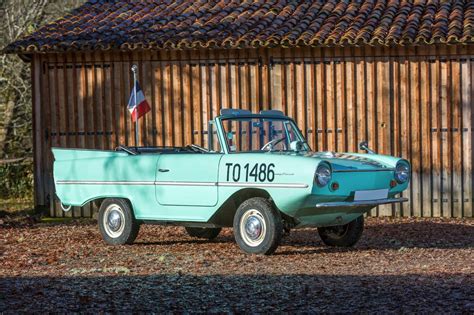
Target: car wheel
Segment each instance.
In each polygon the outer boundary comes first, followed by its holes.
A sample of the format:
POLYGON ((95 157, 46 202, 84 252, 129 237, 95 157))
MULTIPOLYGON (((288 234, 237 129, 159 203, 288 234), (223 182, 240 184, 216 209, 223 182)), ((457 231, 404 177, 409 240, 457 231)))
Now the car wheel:
POLYGON ((283 223, 279 211, 273 207, 269 201, 265 198, 255 197, 244 201, 238 208, 234 217, 233 224, 234 237, 240 248, 246 253, 270 255, 275 251, 279 244, 283 233, 283 223))
POLYGON ((189 227, 185 227, 187 234, 192 237, 207 239, 210 240, 214 239, 218 236, 221 231, 221 228, 207 228, 189 227))
POLYGON ((108 198, 103 201, 99 210, 98 221, 100 231, 105 242, 112 245, 132 244, 138 235, 140 225, 135 219, 132 208, 127 200, 112 198, 108 198))
POLYGON ((362 214, 361 216, 347 224, 343 225, 327 227, 322 227, 318 228, 318 232, 320 237, 324 244, 329 246, 344 247, 350 247, 356 244, 360 238, 362 234, 364 227, 364 218, 362 214))

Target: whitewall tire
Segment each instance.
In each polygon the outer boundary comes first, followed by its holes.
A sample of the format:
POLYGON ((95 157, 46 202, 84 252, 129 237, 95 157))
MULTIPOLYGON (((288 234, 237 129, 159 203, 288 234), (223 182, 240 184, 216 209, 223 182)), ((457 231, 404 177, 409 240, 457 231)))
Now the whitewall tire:
POLYGON ((268 255, 273 253, 279 245, 283 232, 283 228, 282 219, 278 210, 277 211, 267 199, 259 197, 255 197, 247 200, 242 203, 237 210, 233 221, 234 236, 237 243, 242 250, 247 253, 268 255))
POLYGON ((138 235, 140 225, 135 219, 132 208, 127 200, 115 198, 108 198, 103 201, 99 210, 98 221, 100 232, 105 242, 112 245, 132 244, 138 235))

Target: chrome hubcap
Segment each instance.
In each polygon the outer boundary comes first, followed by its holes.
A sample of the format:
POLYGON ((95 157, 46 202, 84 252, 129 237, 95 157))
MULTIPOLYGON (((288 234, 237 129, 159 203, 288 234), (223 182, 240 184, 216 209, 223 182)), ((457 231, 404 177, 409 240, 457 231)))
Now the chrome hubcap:
POLYGON ((120 228, 121 222, 121 218, 119 212, 116 210, 112 210, 109 215, 108 218, 108 223, 109 227, 112 231, 116 231, 120 228))
POLYGON ((247 219, 247 221, 245 225, 245 231, 247 234, 250 239, 255 240, 261 235, 262 228, 262 224, 260 220, 256 217, 252 216, 247 219))
POLYGON ((338 239, 344 237, 348 230, 348 224, 345 225, 335 226, 328 228, 328 234, 333 238, 338 239))
POLYGON ((119 237, 122 233, 124 229, 124 225, 125 219, 124 213, 121 207, 116 204, 112 204, 107 207, 104 213, 103 222, 102 221, 106 234, 113 238, 119 237))
POLYGON ((265 237, 266 231, 266 225, 265 220, 262 214, 258 210, 252 209, 244 213, 241 219, 240 224, 240 231, 243 241, 248 245, 254 247, 260 245, 263 241, 265 237))

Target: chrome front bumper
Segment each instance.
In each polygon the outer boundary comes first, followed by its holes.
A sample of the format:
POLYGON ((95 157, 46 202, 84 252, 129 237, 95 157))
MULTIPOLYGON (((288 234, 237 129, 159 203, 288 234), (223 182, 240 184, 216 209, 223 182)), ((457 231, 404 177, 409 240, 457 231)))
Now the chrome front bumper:
POLYGON ((330 208, 351 207, 359 207, 374 206, 386 204, 390 204, 397 203, 406 202, 409 200, 406 198, 386 198, 388 199, 370 200, 355 201, 339 202, 328 202, 318 203, 316 204, 316 208, 330 208))

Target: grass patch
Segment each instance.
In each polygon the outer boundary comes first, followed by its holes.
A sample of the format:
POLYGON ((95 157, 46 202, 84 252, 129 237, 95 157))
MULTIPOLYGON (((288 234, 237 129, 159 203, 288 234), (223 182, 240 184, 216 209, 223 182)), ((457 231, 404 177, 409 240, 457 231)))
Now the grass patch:
POLYGON ((23 213, 30 214, 34 214, 34 202, 32 198, 11 198, 7 199, 0 199, 0 211, 3 212, 14 214, 23 213))
POLYGON ((41 223, 62 223, 69 222, 73 220, 77 220, 77 218, 68 217, 60 218, 47 217, 43 217, 42 219, 41 217, 41 223))
POLYGON ((18 163, 0 164, 0 198, 8 200, 10 198, 16 198, 20 199, 26 196, 33 196, 33 165, 32 161, 27 160, 29 161, 18 163))

